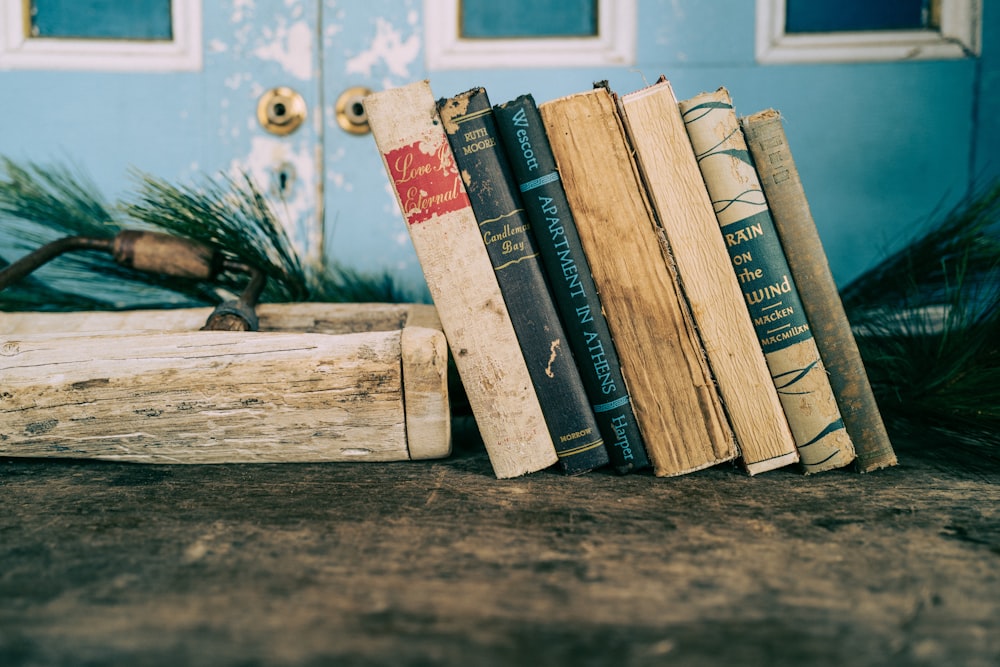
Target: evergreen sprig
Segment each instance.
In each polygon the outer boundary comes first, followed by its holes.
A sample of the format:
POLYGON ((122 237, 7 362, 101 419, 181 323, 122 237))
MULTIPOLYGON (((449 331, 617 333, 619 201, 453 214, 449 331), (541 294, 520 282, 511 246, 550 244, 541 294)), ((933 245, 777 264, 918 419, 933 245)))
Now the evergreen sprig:
MULTIPOLYGON (((102 196, 96 185, 78 168, 61 165, 49 166, 31 162, 20 164, 6 157, 0 157, 0 235, 11 251, 21 255, 62 236, 85 236, 95 238, 111 238, 123 228, 120 212, 102 196)), ((207 303, 190 284, 179 285, 158 276, 147 275, 121 267, 106 254, 94 252, 70 253, 58 261, 58 269, 44 266, 34 276, 0 292, 0 310, 41 310, 110 309, 125 307, 133 302, 128 293, 141 300, 157 299, 163 303, 190 305, 207 303), (151 289, 151 285, 179 293, 170 298, 161 290, 151 289), (103 286, 92 290, 96 281, 103 286)), ((9 256, 0 259, 11 261, 19 257, 9 256)))
POLYGON ((11 218, 32 222, 67 235, 81 235, 104 238, 111 237, 121 229, 115 210, 101 195, 99 189, 81 170, 61 165, 45 166, 31 162, 21 165, 6 157, 0 156, 0 218, 11 218))
MULTIPOLYGON (((291 243, 273 205, 248 175, 204 177, 196 184, 180 185, 137 171, 132 173, 135 191, 122 202, 108 204, 92 181, 80 170, 58 165, 22 164, 0 156, 0 246, 12 244, 21 255, 64 234, 108 238, 126 228, 151 228, 210 245, 236 260, 265 272, 270 277, 262 301, 300 300, 353 302, 364 301, 413 301, 413 295, 400 288, 388 273, 371 275, 330 263, 305 267, 291 243)), ((133 271, 120 266, 102 252, 73 253, 52 263, 60 268, 43 267, 34 277, 0 292, 0 310, 65 310, 170 307, 213 304, 225 297, 212 285, 133 271), (55 272, 63 276, 63 281, 47 280, 55 272)), ((220 282, 230 291, 239 291, 245 285, 246 275, 223 275, 220 282)), ((0 259, 12 261, 18 257, 8 256, 0 259)))
POLYGON ((844 288, 842 296, 879 403, 888 422, 900 430, 937 429, 952 435, 973 435, 976 443, 1000 444, 1000 181, 982 190, 943 216, 942 220, 844 288))
POLYGON ((272 300, 305 300, 308 296, 306 273, 281 223, 267 200, 248 175, 242 175, 238 180, 225 176, 215 179, 207 178, 198 186, 179 186, 148 174, 136 173, 139 186, 135 199, 122 207, 127 216, 156 228, 215 247, 266 273, 270 278, 265 298, 272 300))

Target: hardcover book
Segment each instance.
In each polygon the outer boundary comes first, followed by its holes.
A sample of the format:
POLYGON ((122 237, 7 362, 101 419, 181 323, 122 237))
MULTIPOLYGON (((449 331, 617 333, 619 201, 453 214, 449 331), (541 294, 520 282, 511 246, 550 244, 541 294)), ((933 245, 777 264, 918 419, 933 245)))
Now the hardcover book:
POLYGON ((752 475, 796 462, 799 458, 784 412, 761 349, 722 236, 670 84, 662 77, 656 84, 621 97, 622 114, 650 198, 674 256, 681 283, 690 306, 737 441, 745 469, 752 475))
POLYGON ((671 256, 649 206, 613 97, 604 87, 543 103, 539 110, 619 356, 621 367, 655 475, 679 475, 736 458, 735 442, 690 315, 676 278, 671 256))
POLYGON ((802 296, 803 306, 823 362, 830 374, 829 379, 848 433, 856 450, 856 466, 862 473, 895 465, 897 460, 866 373, 865 367, 825 254, 785 133, 780 114, 774 110, 766 110, 741 119, 741 125, 758 172, 767 202, 794 280, 802 296))
MULTIPOLYGON (((530 228, 531 223, 516 191, 509 163, 499 144, 497 126, 485 89, 477 88, 438 102, 438 110, 478 223, 480 235, 492 264, 562 468, 568 474, 579 474, 607 464, 609 460, 607 452, 547 284, 530 228)), ((457 273, 455 280, 462 281, 465 277, 457 273)))
POLYGON ((618 357, 597 292, 534 99, 531 95, 524 95, 512 101, 493 107, 503 146, 515 178, 566 334, 614 469, 622 474, 649 466, 639 427, 632 409, 630 397, 621 373, 618 357))
POLYGON ((369 95, 364 102, 370 127, 422 268, 453 358, 497 478, 508 478, 543 469, 557 462, 557 457, 496 276, 436 108, 435 100, 427 81, 418 82, 369 95))
POLYGON ((814 473, 845 466, 855 459, 854 448, 846 430, 791 272, 782 249, 728 92, 721 88, 714 92, 702 94, 680 103, 680 109, 747 306, 799 452, 804 472, 814 473))

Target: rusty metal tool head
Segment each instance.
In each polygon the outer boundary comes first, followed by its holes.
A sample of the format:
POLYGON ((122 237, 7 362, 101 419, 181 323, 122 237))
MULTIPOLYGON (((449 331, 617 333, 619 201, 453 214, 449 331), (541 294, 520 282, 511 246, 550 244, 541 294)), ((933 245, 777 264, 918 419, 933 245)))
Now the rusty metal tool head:
POLYGON ((67 252, 80 251, 98 251, 110 254, 118 264, 131 269, 173 277, 207 281, 213 280, 225 270, 250 275, 250 282, 238 299, 219 304, 207 320, 203 330, 255 331, 259 327, 255 307, 266 283, 266 276, 262 271, 246 264, 227 259, 220 253, 205 245, 160 232, 140 230, 124 230, 111 238, 96 238, 81 236, 70 236, 48 243, 0 270, 0 291, 43 265, 67 252))

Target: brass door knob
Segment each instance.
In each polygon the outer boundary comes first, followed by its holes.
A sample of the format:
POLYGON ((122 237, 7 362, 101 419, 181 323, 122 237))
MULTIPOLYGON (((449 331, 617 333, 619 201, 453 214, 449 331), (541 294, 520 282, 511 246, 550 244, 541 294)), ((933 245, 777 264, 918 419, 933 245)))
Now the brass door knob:
POLYGON ((335 105, 335 114, 339 126, 346 131, 355 134, 367 134, 370 130, 362 99, 372 92, 369 88, 357 86, 347 89, 340 94, 335 105))
POLYGON ((257 108, 257 117, 262 127, 273 134, 286 135, 297 129, 305 119, 308 112, 304 98, 297 92, 287 87, 277 87, 267 91, 260 97, 257 108))

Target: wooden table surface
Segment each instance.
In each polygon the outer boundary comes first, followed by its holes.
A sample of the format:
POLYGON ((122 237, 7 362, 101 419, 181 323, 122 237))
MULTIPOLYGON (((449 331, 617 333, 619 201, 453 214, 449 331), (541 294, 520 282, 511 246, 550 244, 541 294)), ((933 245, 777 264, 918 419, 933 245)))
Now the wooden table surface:
POLYGON ((866 475, 841 470, 807 478, 788 468, 751 478, 725 466, 670 480, 599 472, 571 479, 549 471, 506 482, 494 479, 486 456, 473 441, 445 460, 419 463, 166 466, 0 458, 0 665, 588 665, 894 665, 997 666, 1000 657, 1000 463, 942 453, 951 445, 897 447, 902 465, 866 475))

